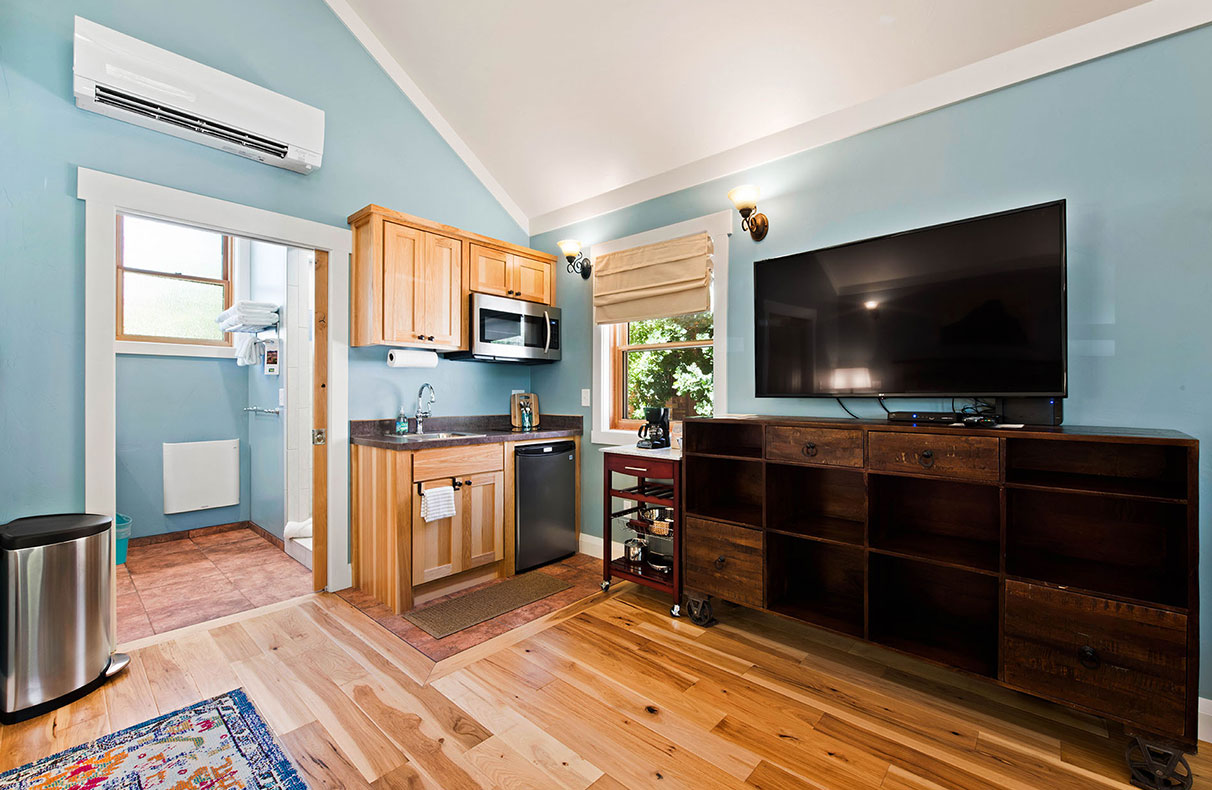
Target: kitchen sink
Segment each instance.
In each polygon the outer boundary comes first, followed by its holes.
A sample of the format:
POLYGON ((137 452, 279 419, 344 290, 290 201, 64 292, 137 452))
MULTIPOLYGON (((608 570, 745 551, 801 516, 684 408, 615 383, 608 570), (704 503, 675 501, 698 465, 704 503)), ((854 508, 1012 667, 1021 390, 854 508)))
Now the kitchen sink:
POLYGON ((387 434, 378 437, 379 440, 397 443, 416 443, 433 440, 458 438, 479 437, 486 434, 463 432, 430 432, 421 434, 409 434, 405 435, 387 434))

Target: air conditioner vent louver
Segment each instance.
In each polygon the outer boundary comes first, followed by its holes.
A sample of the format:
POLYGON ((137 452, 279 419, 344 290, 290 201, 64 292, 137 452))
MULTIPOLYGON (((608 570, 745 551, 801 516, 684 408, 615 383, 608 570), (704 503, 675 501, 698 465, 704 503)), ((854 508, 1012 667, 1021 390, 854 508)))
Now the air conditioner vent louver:
POLYGON ((288 155, 288 147, 284 144, 197 116, 130 94, 97 85, 95 91, 95 99, 97 103, 121 109, 247 148, 281 159, 288 155))

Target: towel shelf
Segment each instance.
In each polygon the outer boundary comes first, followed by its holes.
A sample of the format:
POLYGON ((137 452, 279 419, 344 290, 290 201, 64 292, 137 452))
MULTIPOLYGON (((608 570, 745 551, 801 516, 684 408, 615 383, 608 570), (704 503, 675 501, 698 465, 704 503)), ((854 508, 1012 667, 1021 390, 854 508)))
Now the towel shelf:
POLYGON ((280 408, 245 407, 242 411, 247 412, 270 415, 278 415, 282 412, 280 408))

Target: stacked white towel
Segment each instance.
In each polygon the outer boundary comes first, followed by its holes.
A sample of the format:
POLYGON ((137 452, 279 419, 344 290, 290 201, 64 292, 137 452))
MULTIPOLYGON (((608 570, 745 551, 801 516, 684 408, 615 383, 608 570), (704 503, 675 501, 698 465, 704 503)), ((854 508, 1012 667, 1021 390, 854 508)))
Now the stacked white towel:
POLYGON ((425 490, 422 495, 421 510, 422 517, 426 522, 430 522, 455 517, 455 506, 454 489, 451 485, 442 487, 435 487, 425 490))
POLYGON ((246 301, 239 301, 216 318, 216 322, 220 324, 220 329, 225 332, 253 331, 257 327, 275 326, 279 322, 278 305, 274 303, 246 301))

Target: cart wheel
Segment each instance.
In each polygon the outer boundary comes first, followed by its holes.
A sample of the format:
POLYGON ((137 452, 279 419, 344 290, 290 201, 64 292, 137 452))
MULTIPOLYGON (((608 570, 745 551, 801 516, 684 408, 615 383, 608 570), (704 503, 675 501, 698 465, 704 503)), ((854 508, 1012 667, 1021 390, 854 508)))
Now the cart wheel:
POLYGON ((699 599, 691 598, 687 600, 687 608, 692 622, 697 625, 705 627, 713 624, 716 622, 713 616, 712 606, 709 598, 699 599))
POLYGON ((676 618, 681 617, 681 609, 680 605, 675 603, 671 606, 670 611, 670 616, 676 618))
POLYGON ((1192 787, 1193 780, 1190 768, 1181 750, 1161 746, 1145 741, 1139 734, 1129 742, 1124 755, 1130 770, 1130 781, 1133 786, 1147 790, 1171 790, 1175 788, 1186 790, 1192 787))
POLYGON ((608 591, 611 585, 611 581, 601 581, 600 586, 601 590, 604 592, 608 591))

